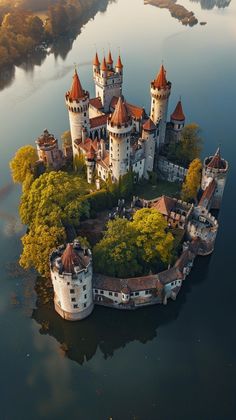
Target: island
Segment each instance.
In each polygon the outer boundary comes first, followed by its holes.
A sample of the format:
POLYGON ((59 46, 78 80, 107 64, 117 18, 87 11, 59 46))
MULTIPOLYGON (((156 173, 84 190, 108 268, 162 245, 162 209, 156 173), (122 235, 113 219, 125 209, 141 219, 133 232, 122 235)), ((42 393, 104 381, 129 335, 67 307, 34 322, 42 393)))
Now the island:
POLYGON ((185 7, 179 4, 177 4, 177 0, 144 0, 144 4, 148 4, 169 10, 171 14, 171 16, 179 20, 184 25, 189 26, 193 26, 197 24, 198 23, 198 19, 197 19, 192 11, 188 11, 185 7))
POLYGON ((163 64, 150 85, 151 104, 149 116, 145 109, 125 99, 123 92, 123 81, 124 67, 120 54, 114 63, 111 51, 100 61, 97 52, 93 61, 92 71, 96 95, 92 98, 89 91, 83 88, 77 68, 75 69, 71 87, 65 94, 65 104, 68 112, 70 128, 62 136, 62 148, 55 136, 46 129, 35 141, 35 146, 27 145, 18 150, 10 163, 13 180, 23 185, 19 210, 22 223, 28 227, 22 239, 23 248, 19 264, 25 269, 33 268, 52 285, 55 311, 63 318, 70 321, 82 320, 91 314, 95 304, 122 310, 134 310, 148 305, 167 304, 169 299, 175 300, 193 266, 196 257, 210 255, 213 251, 219 224, 217 217, 220 208, 229 167, 219 148, 202 162, 200 158, 202 145, 199 126, 195 123, 187 124, 182 102, 178 100, 175 108, 168 119, 168 108, 172 87, 163 64))

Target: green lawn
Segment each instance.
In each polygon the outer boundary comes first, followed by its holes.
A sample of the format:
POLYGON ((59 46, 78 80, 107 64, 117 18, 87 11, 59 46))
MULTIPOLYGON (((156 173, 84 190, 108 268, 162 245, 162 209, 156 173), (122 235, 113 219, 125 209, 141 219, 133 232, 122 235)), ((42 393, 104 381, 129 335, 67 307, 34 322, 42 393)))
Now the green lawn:
POLYGON ((148 200, 153 199, 162 195, 166 195, 171 197, 173 196, 177 198, 179 197, 181 186, 179 183, 173 183, 166 181, 161 180, 157 180, 157 184, 153 185, 152 184, 147 182, 148 183, 138 185, 138 183, 135 187, 135 194, 141 198, 147 199, 148 200))

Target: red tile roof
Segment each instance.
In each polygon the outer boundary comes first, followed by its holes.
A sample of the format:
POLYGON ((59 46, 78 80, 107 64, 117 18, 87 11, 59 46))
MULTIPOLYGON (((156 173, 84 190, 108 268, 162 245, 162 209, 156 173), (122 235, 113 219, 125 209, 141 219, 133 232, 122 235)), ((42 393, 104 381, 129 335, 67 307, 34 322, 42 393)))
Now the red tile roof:
POLYGON ((225 168, 225 164, 223 160, 221 159, 220 148, 218 148, 215 154, 207 165, 209 167, 207 168, 219 169, 223 169, 225 168))
POLYGON ((78 76, 77 70, 76 69, 73 78, 73 80, 70 92, 69 93, 69 99, 73 100, 77 100, 83 98, 84 96, 84 92, 78 76))
POLYGON ((122 69, 123 67, 123 66, 120 55, 119 54, 118 59, 116 66, 117 68, 122 69))
POLYGON ((102 105, 101 98, 99 97, 95 97, 97 98, 91 98, 89 102, 90 104, 90 105, 99 110, 103 108, 103 103, 102 105))
POLYGON ((149 118, 143 125, 143 129, 147 131, 152 131, 157 129, 157 128, 153 121, 149 118))
POLYGON ((173 120, 180 121, 184 121, 185 119, 185 115, 184 115, 181 101, 180 100, 177 104, 177 105, 174 111, 171 116, 172 121, 173 120))
POLYGON ((155 208, 158 211, 162 214, 166 216, 170 216, 169 215, 173 209, 174 207, 175 209, 176 201, 171 198, 164 195, 161 197, 156 201, 151 204, 151 207, 155 208))
POLYGON ((91 147, 91 145, 96 153, 99 147, 100 143, 98 140, 93 140, 89 138, 87 138, 83 143, 82 140, 75 140, 75 142, 78 146, 78 148, 83 149, 85 153, 89 153, 91 147))
POLYGON ((105 57, 104 57, 102 62, 101 69, 103 71, 107 71, 107 66, 105 57))
POLYGON ((111 52, 109 49, 109 53, 106 61, 108 65, 109 64, 112 65, 113 63, 112 54, 111 56, 111 52))
POLYGON ((209 203, 212 198, 215 191, 217 185, 215 180, 213 178, 212 180, 204 191, 201 198, 199 202, 199 206, 201 206, 205 208, 207 208, 209 203))
MULTIPOLYGON (((145 112, 146 111, 142 108, 132 104, 125 102, 125 105, 127 109, 129 115, 134 118, 139 119, 140 119, 144 118, 145 112)), ((110 106, 111 108, 115 109, 117 103, 119 98, 114 96, 111 101, 110 106)))
POLYGON ((99 67, 100 66, 100 62, 99 61, 97 51, 94 59, 93 64, 93 65, 99 67))
POLYGON ((97 164, 102 166, 104 169, 108 170, 109 168, 110 161, 109 158, 109 152, 107 151, 105 151, 105 155, 103 159, 97 161, 97 164))
POLYGON ((166 87, 168 83, 166 77, 166 71, 163 65, 162 65, 158 74, 157 75, 155 80, 154 81, 154 85, 155 87, 161 89, 159 88, 164 88, 166 87))
POLYGON ((111 123, 117 125, 121 125, 126 123, 130 120, 129 115, 127 111, 126 105, 124 103, 121 97, 119 97, 114 113, 112 115, 111 119, 111 123))
POLYGON ((82 260, 76 252, 73 247, 73 244, 67 244, 67 246, 61 257, 64 272, 69 273, 74 273, 74 267, 76 266, 80 266, 84 267, 82 260))
POLYGON ((92 129, 97 128, 103 126, 105 126, 107 124, 107 120, 108 116, 106 115, 101 115, 96 117, 90 118, 90 126, 92 129))

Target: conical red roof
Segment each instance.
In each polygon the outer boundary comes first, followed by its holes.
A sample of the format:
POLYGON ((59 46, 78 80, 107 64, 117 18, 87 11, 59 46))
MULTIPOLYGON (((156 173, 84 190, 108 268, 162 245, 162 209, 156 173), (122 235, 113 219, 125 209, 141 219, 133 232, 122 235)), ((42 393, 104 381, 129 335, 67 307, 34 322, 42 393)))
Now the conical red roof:
POLYGON ((121 97, 119 97, 118 101, 115 108, 114 112, 111 118, 111 123, 115 124, 116 125, 121 125, 127 123, 130 119, 129 115, 128 114, 127 109, 121 97))
POLYGON ((123 66, 120 55, 119 54, 118 59, 116 66, 117 68, 122 69, 123 67, 123 66))
POLYGON ((157 128, 153 121, 149 118, 143 125, 143 129, 147 131, 152 131, 157 129, 157 128))
POLYGON ((99 61, 97 51, 94 59, 93 64, 93 65, 99 67, 100 66, 100 62, 99 61))
POLYGON ((162 64, 159 72, 160 73, 158 73, 154 82, 155 87, 159 88, 164 88, 166 87, 168 83, 166 77, 166 71, 163 65, 162 64))
POLYGON ((220 148, 218 146, 218 148, 215 154, 211 159, 207 166, 210 168, 219 169, 224 169, 225 167, 224 161, 221 158, 220 148))
POLYGON ((81 260, 77 253, 75 251, 73 247, 73 244, 67 244, 67 246, 64 252, 63 253, 61 258, 63 266, 63 271, 67 273, 74 273, 74 267, 76 266, 80 266, 81 264, 81 260))
POLYGON ((107 71, 107 66, 105 57, 104 56, 103 61, 101 66, 101 70, 103 71, 107 71))
POLYGON ((78 76, 77 70, 75 68, 75 74, 74 72, 73 80, 70 92, 69 94, 69 98, 72 100, 76 100, 80 99, 84 97, 84 92, 78 76))
POLYGON ((179 121, 184 121, 185 119, 185 115, 184 115, 181 101, 178 101, 178 102, 174 111, 171 116, 171 119, 179 121))
POLYGON ((113 63, 112 54, 111 56, 111 52, 109 49, 109 53, 106 61, 108 65, 109 64, 112 65, 113 63))

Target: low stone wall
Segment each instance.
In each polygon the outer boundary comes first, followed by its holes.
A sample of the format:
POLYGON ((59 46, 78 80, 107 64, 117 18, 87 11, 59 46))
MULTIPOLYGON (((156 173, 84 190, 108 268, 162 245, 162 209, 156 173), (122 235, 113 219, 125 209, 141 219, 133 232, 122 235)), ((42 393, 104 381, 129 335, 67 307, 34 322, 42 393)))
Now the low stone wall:
POLYGON ((175 164, 169 161, 164 157, 159 155, 157 164, 157 168, 162 178, 170 182, 183 182, 187 174, 187 169, 178 165, 175 164))

